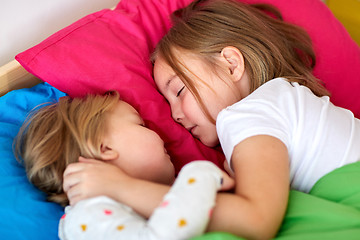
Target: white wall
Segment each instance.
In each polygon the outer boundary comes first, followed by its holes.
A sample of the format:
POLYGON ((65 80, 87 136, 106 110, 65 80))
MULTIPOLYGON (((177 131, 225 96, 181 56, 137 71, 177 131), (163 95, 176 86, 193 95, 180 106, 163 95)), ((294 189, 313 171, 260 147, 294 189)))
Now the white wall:
POLYGON ((15 55, 37 44, 52 34, 84 16, 93 12, 106 8, 115 7, 119 0, 0 0, 0 66, 14 59, 15 55))

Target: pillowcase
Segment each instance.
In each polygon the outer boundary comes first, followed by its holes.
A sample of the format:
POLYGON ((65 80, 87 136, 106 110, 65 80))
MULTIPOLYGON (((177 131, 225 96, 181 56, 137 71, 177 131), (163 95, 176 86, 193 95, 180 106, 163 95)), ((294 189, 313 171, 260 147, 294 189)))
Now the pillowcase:
MULTIPOLYGON (((185 164, 195 159, 208 159, 221 167, 224 157, 221 152, 204 146, 182 127, 173 121, 169 106, 165 100, 158 92, 152 78, 152 65, 149 60, 150 55, 157 43, 170 27, 169 16, 173 11, 188 4, 192 0, 121 0, 115 10, 103 10, 87 16, 51 36, 39 44, 28 50, 17 55, 16 58, 24 68, 39 78, 73 97, 82 96, 89 93, 103 93, 109 90, 118 90, 123 99, 135 107, 144 119, 147 126, 155 131, 162 137, 171 156, 177 171, 185 164)), ((285 20, 300 25, 308 31, 313 41, 317 57, 317 63, 314 74, 323 81, 332 94, 332 100, 335 104, 352 110, 356 116, 360 117, 360 103, 357 99, 357 94, 360 90, 360 75, 356 72, 360 65, 360 50, 341 24, 335 18, 324 4, 318 0, 243 0, 249 3, 265 2, 277 6, 282 13, 285 20)))
POLYGON ((15 159, 12 147, 13 141, 19 130, 29 111, 38 105, 45 102, 54 101, 65 94, 45 83, 42 83, 32 88, 13 91, 5 95, 0 98, 0 197, 1 201, 0 208, 1 223, 0 232, 1 239, 10 239, 15 240, 32 239, 36 240, 43 239, 57 239, 58 222, 63 213, 63 209, 60 205, 46 201, 46 195, 33 186, 27 179, 24 167, 15 159))

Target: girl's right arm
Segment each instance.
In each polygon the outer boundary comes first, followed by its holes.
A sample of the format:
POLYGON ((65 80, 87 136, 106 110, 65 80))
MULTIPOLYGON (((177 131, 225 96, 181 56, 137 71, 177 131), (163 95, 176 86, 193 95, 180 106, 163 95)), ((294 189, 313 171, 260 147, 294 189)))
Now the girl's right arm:
POLYGON ((93 197, 104 195, 131 207, 141 215, 147 218, 151 215, 153 211, 160 203, 165 194, 169 191, 170 186, 164 185, 130 177, 118 167, 98 160, 88 159, 80 157, 79 162, 71 164, 67 167, 64 173, 64 179, 63 188, 67 195, 71 205, 74 205, 81 200, 93 197))
MULTIPOLYGON (((269 136, 255 136, 244 140, 235 147, 232 156, 232 169, 234 170, 236 183, 235 194, 223 193, 218 194, 213 214, 208 227, 208 231, 222 231, 229 232, 247 239, 269 239, 274 237, 280 226, 286 210, 289 190, 289 165, 287 148, 280 140, 269 136)), ((87 160, 90 165, 80 165, 86 163, 82 162, 77 165, 81 170, 69 170, 65 178, 64 185, 72 204, 82 198, 86 198, 103 194, 108 196, 131 207, 140 214, 148 218, 159 204, 164 196, 169 190, 169 186, 163 185, 129 177, 118 168, 95 160, 87 160), (77 193, 83 189, 90 189, 91 194, 82 193, 82 197, 77 197, 77 193), (88 181, 93 182, 93 186, 83 187, 88 181), (95 189, 100 190, 93 196, 95 189), (108 169, 112 167, 117 169, 108 169)))
MULTIPOLYGON (((64 190, 67 194, 71 205, 75 205, 78 201, 92 197, 104 195, 131 207, 142 216, 149 218, 154 210, 161 202, 166 193, 170 190, 170 186, 130 177, 118 167, 113 165, 96 160, 91 159, 87 159, 80 157, 78 163, 70 164, 64 172, 64 190)), ((228 190, 234 188, 234 180, 225 173, 223 173, 223 182, 221 190, 228 190)))

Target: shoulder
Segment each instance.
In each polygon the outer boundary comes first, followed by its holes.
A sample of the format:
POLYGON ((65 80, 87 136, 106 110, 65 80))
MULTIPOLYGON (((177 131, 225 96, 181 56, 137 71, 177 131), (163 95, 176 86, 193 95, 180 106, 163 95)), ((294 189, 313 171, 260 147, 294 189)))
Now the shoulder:
POLYGON ((226 108, 219 113, 218 119, 221 119, 221 116, 227 113, 230 114, 235 111, 236 112, 241 109, 241 111, 247 111, 256 112, 260 111, 262 112, 274 108, 274 107, 282 109, 287 107, 298 98, 297 96, 301 90, 299 84, 291 82, 284 78, 277 78, 269 81, 265 83, 258 88, 246 97, 234 104, 226 108))
POLYGON ((329 101, 329 97, 323 97, 319 98, 307 87, 300 84, 296 82, 291 82, 285 78, 277 78, 269 81, 265 83, 258 88, 246 97, 233 105, 225 109, 225 112, 230 109, 235 109, 239 107, 243 107, 245 105, 251 107, 261 107, 277 108, 283 111, 291 111, 295 107, 300 107, 304 105, 312 104, 313 102, 322 101, 329 101))
POLYGON ((285 78, 278 78, 270 80, 262 85, 248 96, 248 97, 243 99, 243 100, 260 98, 265 98, 269 100, 273 99, 286 98, 292 97, 295 94, 299 91, 301 91, 301 87, 298 83, 289 81, 285 78))
POLYGON ((287 146, 289 146, 290 136, 291 130, 297 116, 296 111, 297 107, 294 107, 294 99, 298 99, 292 93, 294 86, 284 78, 277 78, 269 81, 257 89, 248 96, 240 101, 222 110, 217 117, 216 125, 218 136, 227 159, 230 159, 234 146, 245 139, 257 135, 268 135, 279 139, 287 146))

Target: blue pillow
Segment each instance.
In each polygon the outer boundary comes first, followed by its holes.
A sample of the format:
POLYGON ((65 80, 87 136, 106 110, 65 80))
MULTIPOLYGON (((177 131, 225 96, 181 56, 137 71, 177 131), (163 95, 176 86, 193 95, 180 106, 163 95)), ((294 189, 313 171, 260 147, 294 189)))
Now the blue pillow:
POLYGON ((66 94, 54 88, 46 83, 41 83, 32 88, 16 90, 0 97, 0 200, 0 217, 1 221, 0 228, 0 239, 23 240, 58 239, 58 222, 63 213, 63 209, 60 205, 46 201, 46 195, 33 186, 27 179, 24 167, 15 159, 13 152, 13 141, 28 113, 39 104, 46 102, 54 102, 66 94))

